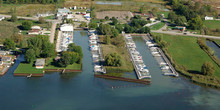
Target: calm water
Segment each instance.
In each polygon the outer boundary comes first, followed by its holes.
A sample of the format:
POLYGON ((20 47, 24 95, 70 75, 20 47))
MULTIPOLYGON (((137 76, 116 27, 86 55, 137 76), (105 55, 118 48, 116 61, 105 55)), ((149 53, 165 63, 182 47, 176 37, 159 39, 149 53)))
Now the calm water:
POLYGON ((220 60, 220 49, 217 45, 210 41, 206 41, 207 46, 209 46, 213 51, 214 49, 214 53, 220 60))
POLYGON ((122 2, 112 1, 114 2, 108 1, 97 1, 96 4, 101 5, 122 5, 122 2))
POLYGON ((152 109, 163 110, 182 110, 189 109, 193 110, 197 109, 204 110, 210 109, 208 110, 218 109, 220 106, 220 91, 218 90, 202 87, 192 84, 187 80, 183 78, 175 78, 163 76, 161 70, 160 70, 156 61, 149 52, 149 51, 144 41, 140 38, 134 38, 139 52, 142 54, 145 63, 148 67, 152 76, 152 84, 148 86, 138 85, 138 84, 116 81, 112 81, 103 79, 95 78, 94 77, 91 53, 88 49, 89 44, 87 35, 85 31, 74 31, 74 40, 76 44, 82 46, 84 54, 83 63, 83 73, 71 73, 61 76, 56 72, 47 74, 43 77, 37 78, 13 77, 13 68, 11 68, 6 75, 0 78, 0 110, 96 110, 100 109, 105 110, 135 110, 143 109, 142 110, 152 109), (112 89, 111 86, 117 87, 117 89, 112 89))

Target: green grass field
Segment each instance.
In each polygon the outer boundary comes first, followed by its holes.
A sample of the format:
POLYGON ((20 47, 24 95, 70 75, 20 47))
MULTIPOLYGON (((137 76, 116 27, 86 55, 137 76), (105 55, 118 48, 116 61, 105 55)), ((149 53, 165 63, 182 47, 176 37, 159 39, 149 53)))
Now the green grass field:
POLYGON ((211 29, 216 29, 216 28, 220 29, 220 21, 214 20, 205 20, 204 23, 204 25, 211 29))
POLYGON ((158 12, 158 14, 164 14, 164 17, 167 18, 168 18, 169 11, 164 12, 166 11, 160 11, 162 12, 158 12))
MULTIPOLYGON (((178 64, 186 66, 188 70, 197 72, 201 72, 201 67, 203 63, 207 61, 212 62, 216 69, 215 73, 215 77, 216 75, 220 80, 220 69, 214 62, 207 54, 207 53, 202 50, 197 43, 197 38, 186 36, 175 36, 163 34, 160 35, 162 35, 162 39, 167 42, 171 44, 170 45, 168 48, 168 52, 178 64)), ((157 35, 156 33, 153 34, 157 35)))
POLYGON ((38 74, 42 74, 44 69, 36 69, 31 62, 30 64, 27 63, 20 63, 16 70, 15 69, 14 73, 25 73, 38 74))
POLYGON ((217 43, 220 44, 220 40, 213 40, 217 43))
POLYGON ((71 64, 73 65, 69 65, 65 68, 66 67, 57 67, 53 65, 46 66, 45 69, 70 69, 77 70, 81 70, 81 64, 71 64))
POLYGON ((161 22, 159 23, 158 23, 154 25, 150 26, 151 30, 158 30, 164 26, 166 24, 162 22, 161 22))

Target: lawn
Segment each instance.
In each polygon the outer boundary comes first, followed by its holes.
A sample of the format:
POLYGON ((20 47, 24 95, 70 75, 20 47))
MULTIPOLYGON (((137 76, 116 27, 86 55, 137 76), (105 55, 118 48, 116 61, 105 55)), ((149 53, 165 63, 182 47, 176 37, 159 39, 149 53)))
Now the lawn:
POLYGON ((3 14, 8 14, 10 13, 10 9, 16 7, 16 15, 21 16, 36 16, 36 14, 41 13, 54 12, 55 9, 54 4, 3 4, 0 8, 0 13, 3 14))
POLYGON ((120 67, 116 67, 106 66, 107 71, 116 72, 120 72, 133 71, 133 66, 128 54, 127 50, 125 46, 125 43, 123 42, 122 41, 121 46, 117 46, 109 44, 109 45, 102 44, 101 47, 102 45, 102 50, 104 57, 108 54, 112 53, 116 53, 120 55, 122 60, 122 66, 120 67))
MULTIPOLYGON (((174 36, 170 35, 162 34, 162 39, 167 42, 171 44, 170 45, 168 48, 168 52, 178 64, 186 66, 189 71, 194 72, 201 72, 201 67, 203 64, 203 63, 207 61, 212 62, 216 69, 215 74, 220 80, 220 69, 207 54, 207 53, 202 50, 197 43, 197 38, 192 37, 188 36, 174 36)), ((157 35, 156 33, 153 34, 157 35)))
POLYGON ((30 64, 27 63, 20 63, 16 70, 15 69, 14 73, 25 73, 38 74, 42 74, 44 69, 36 69, 31 62, 30 64))
POLYGON ((218 44, 220 45, 220 40, 215 40, 217 39, 213 40, 218 44))
POLYGON ((220 29, 220 21, 216 20, 205 20, 204 23, 204 25, 211 29, 218 29, 216 28, 220 29))
POLYGON ((164 26, 166 24, 163 22, 159 22, 161 23, 158 23, 154 25, 150 26, 151 30, 158 30, 164 26))
POLYGON ((164 14, 164 17, 167 18, 168 18, 169 11, 161 11, 157 13, 160 14, 164 14))
POLYGON ((46 19, 55 19, 55 15, 52 15, 50 16, 43 17, 46 19))
POLYGON ((75 64, 77 63, 70 65, 69 64, 66 68, 64 67, 58 67, 53 65, 49 65, 44 68, 47 69, 70 69, 77 70, 81 70, 81 64, 75 64))

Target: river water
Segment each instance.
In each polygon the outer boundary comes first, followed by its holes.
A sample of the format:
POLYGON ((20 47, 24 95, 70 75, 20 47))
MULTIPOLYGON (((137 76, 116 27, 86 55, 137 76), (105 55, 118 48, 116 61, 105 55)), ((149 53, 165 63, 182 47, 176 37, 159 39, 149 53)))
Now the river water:
POLYGON ((13 72, 17 65, 17 63, 2 77, 0 77, 0 110, 96 110, 100 109, 107 110, 134 110, 145 109, 160 110, 184 110, 188 109, 212 110, 220 108, 220 91, 213 89, 199 86, 191 83, 186 79, 181 77, 177 78, 163 76, 161 71, 156 61, 149 52, 147 47, 142 39, 137 37, 134 40, 137 46, 138 51, 142 54, 145 64, 147 65, 152 76, 152 85, 144 86, 139 84, 107 80, 98 78, 94 78, 92 59, 89 49, 88 37, 86 31, 74 31, 74 42, 78 45, 82 46, 84 55, 83 62, 83 73, 72 73, 61 75, 57 72, 48 73, 43 77, 36 78, 16 77, 13 76, 13 72), (116 87, 112 90, 111 86, 116 87))

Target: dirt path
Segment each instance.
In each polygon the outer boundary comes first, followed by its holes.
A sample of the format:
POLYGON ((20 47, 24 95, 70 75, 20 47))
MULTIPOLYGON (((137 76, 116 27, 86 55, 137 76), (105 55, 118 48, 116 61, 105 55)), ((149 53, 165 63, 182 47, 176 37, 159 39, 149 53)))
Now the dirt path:
POLYGON ((51 31, 49 41, 52 43, 54 43, 55 32, 56 28, 57 22, 53 22, 51 27, 51 31))

